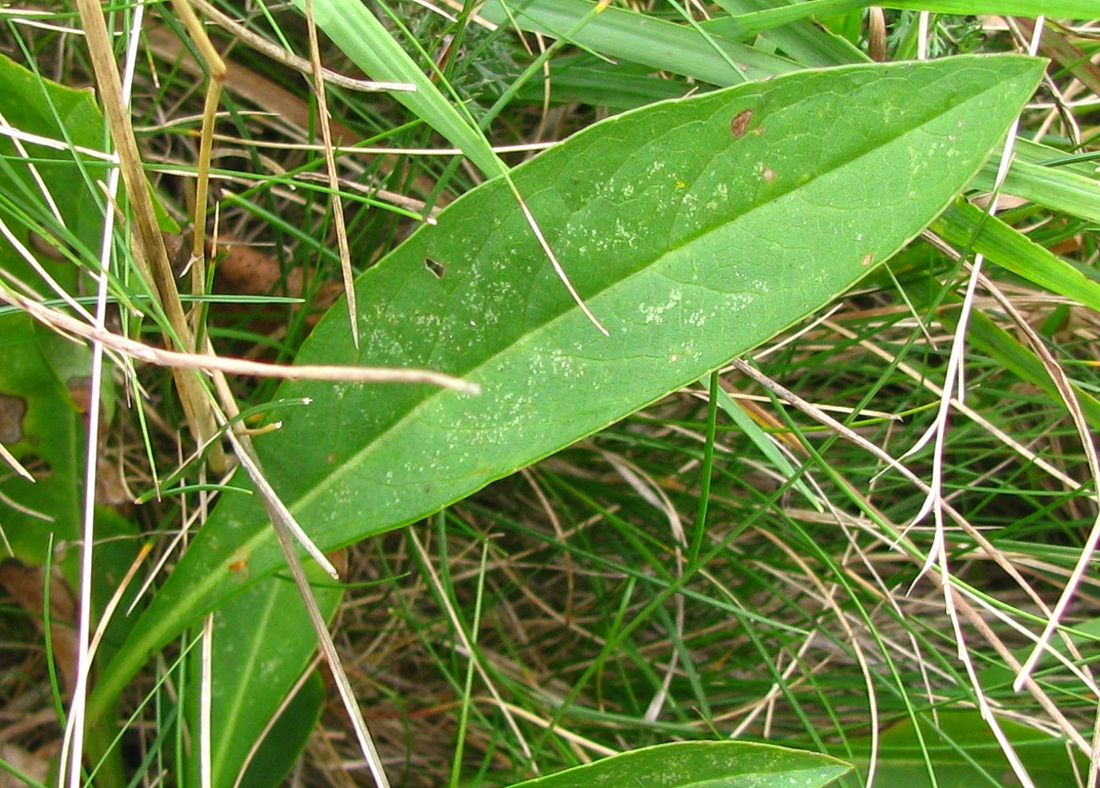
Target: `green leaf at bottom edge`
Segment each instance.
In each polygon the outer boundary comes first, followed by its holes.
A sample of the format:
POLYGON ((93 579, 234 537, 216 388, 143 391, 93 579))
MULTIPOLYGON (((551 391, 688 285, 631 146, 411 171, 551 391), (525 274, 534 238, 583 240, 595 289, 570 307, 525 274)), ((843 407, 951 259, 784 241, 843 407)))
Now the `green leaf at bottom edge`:
POLYGON ((514 788, 588 788, 592 786, 666 786, 670 788, 768 788, 779 785, 795 788, 815 788, 831 783, 851 770, 851 766, 829 756, 759 743, 729 741, 725 742, 682 742, 642 748, 558 773, 517 784, 514 788))

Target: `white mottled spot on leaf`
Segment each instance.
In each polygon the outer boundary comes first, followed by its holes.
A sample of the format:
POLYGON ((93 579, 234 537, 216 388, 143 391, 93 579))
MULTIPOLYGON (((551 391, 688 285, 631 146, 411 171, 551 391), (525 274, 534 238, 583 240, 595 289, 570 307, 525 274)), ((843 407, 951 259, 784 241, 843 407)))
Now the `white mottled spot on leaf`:
POLYGON ((663 322, 665 313, 674 308, 678 305, 682 298, 682 293, 679 289, 675 289, 670 292, 667 300, 662 304, 649 304, 643 303, 639 305, 639 309, 645 317, 646 324, 663 322))

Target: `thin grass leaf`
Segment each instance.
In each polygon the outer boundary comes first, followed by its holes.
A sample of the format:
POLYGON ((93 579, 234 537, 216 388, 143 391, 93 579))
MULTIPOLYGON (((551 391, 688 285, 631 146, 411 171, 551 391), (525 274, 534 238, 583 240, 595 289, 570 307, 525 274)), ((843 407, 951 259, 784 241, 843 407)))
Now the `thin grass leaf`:
POLYGON ((990 261, 1039 286, 1096 310, 1100 312, 1100 284, 1018 231, 966 201, 961 199, 949 207, 933 225, 933 229, 947 240, 960 248, 968 248, 983 255, 990 261))
MULTIPOLYGON (((721 86, 737 84, 746 80, 762 79, 796 70, 798 65, 789 60, 714 36, 709 36, 699 30, 651 16, 616 8, 607 8, 572 37, 576 45, 599 53, 614 60, 624 60, 645 65, 655 70, 669 71, 721 86)), ((594 9, 595 4, 584 0, 535 0, 517 5, 506 5, 497 0, 490 0, 478 10, 479 15, 499 25, 510 24, 512 19, 523 30, 561 37, 594 9)))
POLYGON ((851 770, 849 765, 828 756, 763 744, 744 742, 680 742, 635 750, 562 772, 517 784, 514 788, 583 788, 587 786, 612 784, 633 785, 660 785, 672 788, 688 788, 692 786, 713 786, 717 788, 762 788, 779 784, 793 788, 816 788, 830 784, 851 770))
POLYGON ((819 0, 779 5, 768 0, 722 0, 718 5, 732 16, 718 18, 702 23, 701 27, 709 33, 735 40, 742 40, 746 36, 755 32, 764 33, 768 42, 775 45, 788 58, 806 67, 824 67, 871 61, 869 57, 850 42, 828 31, 811 18, 865 7, 873 3, 862 0, 819 0))
POLYGON ((1094 0, 889 0, 879 5, 887 8, 923 11, 944 14, 970 15, 987 14, 993 15, 1033 17, 1046 16, 1054 18, 1080 19, 1084 20, 1096 18, 1096 5, 1094 0))
MULTIPOLYGON (((766 433, 724 389, 720 387, 717 390, 717 398, 719 406, 748 438, 775 467, 785 480, 790 480, 798 472, 792 463, 779 449, 766 433)), ((793 485, 806 499, 809 504, 818 511, 823 511, 823 507, 819 499, 809 488, 804 480, 800 478, 793 485)))
MULTIPOLYGON (((418 118, 432 127, 462 151, 489 178, 506 171, 506 167, 497 156, 482 133, 466 114, 461 113, 394 39, 391 34, 364 4, 351 0, 313 0, 312 7, 316 23, 341 50, 366 73, 375 79, 413 84, 417 90, 392 94, 418 118)), ((294 0, 300 10, 304 9, 304 0, 294 0)))
MULTIPOLYGON (((1084 175, 1064 167, 1046 166, 1017 159, 1013 164, 1001 188, 1001 192, 1023 198, 1052 210, 1100 224, 1100 194, 1094 174, 1084 175)), ((971 185, 974 189, 992 190, 995 182, 995 167, 986 167, 974 180, 971 185)), ((1053 157, 1060 154, 1056 151, 1047 149, 1053 157)))
POLYGON ((633 109, 663 100, 678 98, 690 92, 690 87, 682 81, 649 75, 648 69, 630 63, 608 64, 589 55, 558 57, 554 70, 549 78, 537 77, 522 88, 516 97, 522 101, 537 103, 543 101, 548 85, 550 90, 549 101, 556 104, 575 102, 606 107, 618 111, 633 109))

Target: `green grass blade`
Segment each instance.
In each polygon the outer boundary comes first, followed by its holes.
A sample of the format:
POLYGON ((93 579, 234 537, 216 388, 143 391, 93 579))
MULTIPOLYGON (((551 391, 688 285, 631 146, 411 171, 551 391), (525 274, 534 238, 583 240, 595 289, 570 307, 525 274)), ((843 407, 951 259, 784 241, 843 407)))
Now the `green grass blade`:
POLYGON ((1065 261, 1019 232, 966 201, 956 201, 933 225, 933 229, 953 244, 982 254, 990 261, 1043 288, 1100 311, 1100 283, 1089 278, 1065 261))
POLYGON ((558 57, 551 80, 547 80, 541 75, 524 86, 517 95, 520 100, 537 104, 543 100, 548 82, 550 89, 550 102, 557 104, 576 102, 605 107, 618 111, 633 109, 663 100, 681 97, 689 93, 692 87, 681 80, 668 79, 650 75, 648 69, 629 63, 609 64, 585 54, 577 56, 558 57))
POLYGON ((747 40, 765 32, 815 16, 830 15, 864 7, 870 4, 870 0, 812 0, 743 13, 738 8, 736 3, 723 0, 719 5, 731 15, 725 22, 724 34, 732 40, 747 40))
MULTIPOLYGON (((1095 178, 1084 175, 1064 167, 1046 166, 1018 159, 1012 165, 1001 189, 1003 193, 1021 197, 1049 209, 1100 224, 1100 195, 1095 178)), ((995 162, 983 169, 971 184, 972 188, 992 191, 995 182, 996 166, 995 162)), ((1051 151, 1054 156, 1058 151, 1051 151)))
MULTIPOLYGON (((341 50, 367 74, 375 80, 409 83, 417 88, 412 92, 396 92, 392 95, 418 117, 463 151, 470 160, 489 178, 506 171, 506 166, 499 159, 482 133, 466 114, 461 113, 394 39, 390 33, 365 5, 354 0, 313 0, 312 7, 316 23, 341 50)), ((304 0, 295 0, 295 6, 304 10, 304 0)))
MULTIPOLYGON (((614 60, 624 60, 702 80, 715 85, 733 85, 748 79, 756 80, 795 70, 798 66, 791 61, 713 36, 709 36, 689 27, 623 9, 607 8, 574 36, 574 43, 602 54, 614 60), (745 77, 738 73, 737 66, 742 69, 745 77)), ((522 29, 559 37, 575 27, 596 5, 586 0, 539 0, 515 6, 506 6, 498 0, 489 0, 479 11, 479 15, 497 24, 508 24, 511 16, 522 29)))
MULTIPOLYGON (((798 472, 790 460, 779 449, 766 433, 738 404, 723 388, 719 387, 717 391, 717 403, 727 415, 773 465, 785 480, 790 480, 798 472)), ((793 485, 806 499, 808 503, 818 511, 823 511, 822 503, 810 489, 803 479, 799 478, 793 485)))
POLYGON ((1097 7, 1094 0, 890 0, 880 4, 887 8, 962 15, 993 14, 991 15, 1032 17, 1045 16, 1055 18, 1088 20, 1096 17, 1097 7))
POLYGON ((865 0, 817 0, 783 5, 767 0, 723 0, 718 4, 732 16, 711 20, 700 25, 708 32, 734 40, 740 40, 751 31, 763 32, 768 40, 789 58, 807 67, 826 67, 862 62, 869 62, 870 58, 853 44, 823 28, 810 18, 861 8, 873 4, 865 0))

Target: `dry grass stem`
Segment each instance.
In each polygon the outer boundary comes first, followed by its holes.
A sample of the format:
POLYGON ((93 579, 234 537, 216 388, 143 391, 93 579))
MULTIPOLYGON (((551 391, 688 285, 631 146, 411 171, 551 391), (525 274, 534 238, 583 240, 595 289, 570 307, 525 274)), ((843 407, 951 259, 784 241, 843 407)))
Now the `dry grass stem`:
POLYGON ((170 368, 292 380, 317 380, 360 383, 412 383, 434 385, 475 395, 481 392, 477 385, 449 375, 428 370, 405 370, 385 368, 303 365, 290 366, 228 358, 207 354, 182 353, 150 346, 93 326, 18 294, 0 291, 0 298, 24 310, 46 325, 60 332, 100 343, 117 352, 148 363, 170 368))
POLYGON ((311 69, 314 91, 319 107, 319 118, 322 135, 326 168, 330 190, 330 203, 336 234, 351 338, 355 349, 359 348, 359 318, 356 303, 356 293, 339 178, 335 157, 332 131, 324 81, 316 24, 313 15, 312 0, 304 0, 309 44, 311 69))
MULTIPOLYGON (((179 294, 144 176, 141 155, 137 145, 128 108, 121 91, 121 82, 101 7, 92 0, 78 0, 77 4, 100 94, 101 102, 117 152, 119 168, 131 203, 134 224, 143 258, 148 266, 148 274, 168 318, 174 338, 185 352, 195 350, 194 339, 180 301, 179 294)), ((213 417, 200 383, 191 375, 176 370, 174 378, 197 442, 202 443, 214 434, 213 417)), ((214 445, 209 460, 217 468, 224 467, 225 462, 220 446, 214 445)))

